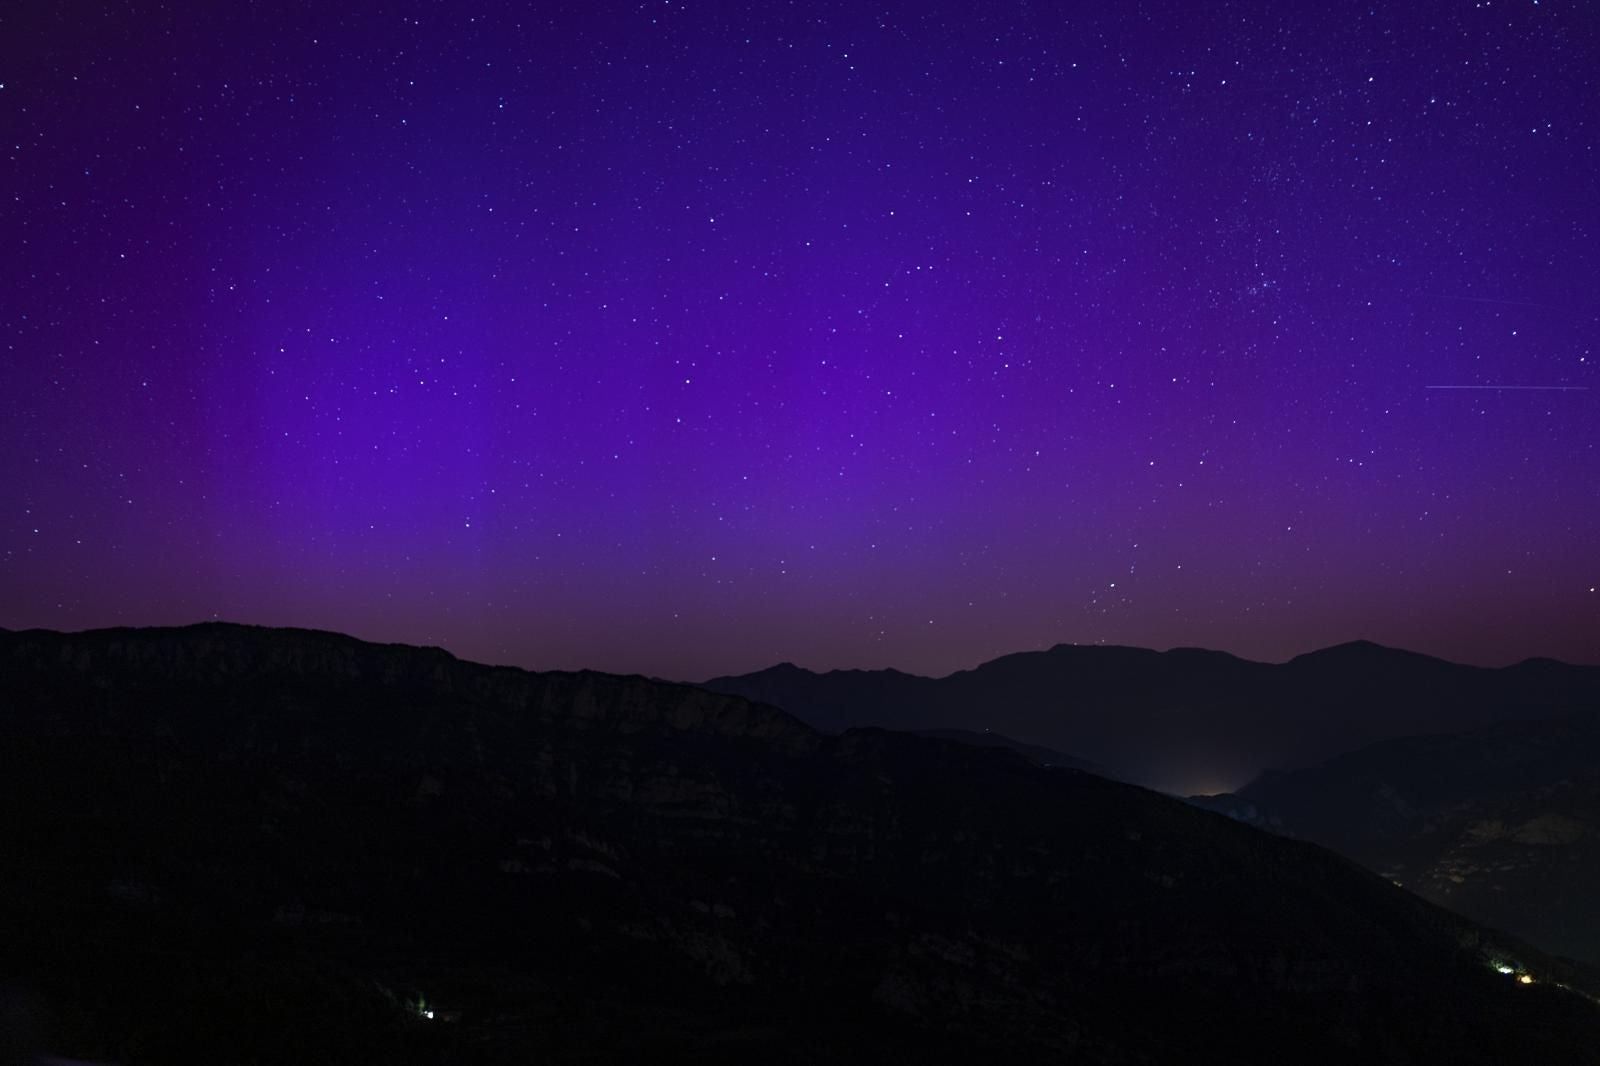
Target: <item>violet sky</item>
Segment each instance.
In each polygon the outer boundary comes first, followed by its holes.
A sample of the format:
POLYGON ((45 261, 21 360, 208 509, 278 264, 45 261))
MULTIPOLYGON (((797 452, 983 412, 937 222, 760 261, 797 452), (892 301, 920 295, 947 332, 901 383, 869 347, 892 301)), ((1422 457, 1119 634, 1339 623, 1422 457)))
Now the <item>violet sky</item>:
POLYGON ((221 619, 339 629, 365 637, 441 644, 472 659, 697 678, 790 660, 817 668, 891 665, 936 674, 1054 642, 1203 645, 1270 660, 1358 637, 1490 665, 1538 654, 1600 662, 1600 9, 1588 2, 1253 3, 691 2, 524 4, 23 3, 0 6, 0 625, 66 628, 221 619))

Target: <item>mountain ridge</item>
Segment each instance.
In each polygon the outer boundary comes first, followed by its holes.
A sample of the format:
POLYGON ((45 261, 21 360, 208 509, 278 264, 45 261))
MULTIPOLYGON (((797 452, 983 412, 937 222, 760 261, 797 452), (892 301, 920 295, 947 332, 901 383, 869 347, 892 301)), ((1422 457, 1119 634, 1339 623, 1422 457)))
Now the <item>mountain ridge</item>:
POLYGON ((987 729, 1103 765, 1125 779, 1182 795, 1238 789, 1265 769, 1304 766, 1391 736, 1479 727, 1504 719, 1530 719, 1600 707, 1600 667, 1536 660, 1499 667, 1476 667, 1364 641, 1353 641, 1297 656, 1283 663, 1262 663, 1204 649, 1178 648, 1161 651, 1120 646, 1058 644, 1048 650, 1017 652, 938 678, 884 672, 818 673, 800 667, 709 679, 703 687, 777 705, 827 732, 867 724, 900 729, 987 729))
POLYGON ((1431 1053, 1486 1066, 1520 1050, 1564 1062, 1600 1061, 1600 1010, 1559 985, 1600 992, 1593 975, 1426 903, 1319 847, 1270 835, 1149 791, 974 746, 868 728, 828 737, 773 709, 691 688, 611 675, 537 675, 337 637, 237 628, 0 636, 0 695, 10 743, 0 749, 0 849, 29 877, 0 879, 0 936, 8 968, 54 1015, 55 1053, 129 1063, 250 1060, 445 1063, 667 1061, 1022 1061, 1155 1062, 1196 1055, 1238 1062, 1414 1062, 1431 1053), (1498 964, 1533 977, 1528 988, 1493 970, 1498 964), (424 1003, 455 1020, 424 1022, 424 1003))
POLYGON ((1257 659, 1221 649, 1195 645, 1175 645, 1164 649, 1140 645, 1058 642, 1049 646, 1003 653, 968 667, 960 667, 945 673, 921 673, 892 666, 815 668, 801 665, 786 659, 758 669, 735 674, 722 674, 703 681, 686 682, 701 685, 725 678, 747 677, 782 669, 820 676, 835 674, 889 674, 934 681, 974 672, 1001 660, 1030 656, 1046 656, 1057 652, 1096 649, 1114 652, 1131 652, 1160 656, 1198 655, 1257 666, 1281 666, 1301 660, 1369 653, 1432 661, 1467 670, 1504 671, 1535 664, 1547 664, 1563 668, 1600 669, 1600 661, 1589 663, 1535 655, 1498 666, 1462 662, 1442 656, 1386 644, 1364 638, 1348 640, 1298 653, 1282 660, 1257 659))

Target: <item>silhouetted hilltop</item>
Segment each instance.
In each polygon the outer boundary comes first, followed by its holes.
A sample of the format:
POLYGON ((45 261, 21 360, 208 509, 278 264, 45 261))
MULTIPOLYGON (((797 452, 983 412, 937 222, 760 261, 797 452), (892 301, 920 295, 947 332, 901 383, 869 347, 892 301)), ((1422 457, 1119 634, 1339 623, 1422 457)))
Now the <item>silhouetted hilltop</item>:
POLYGON ((1402 649, 1393 648, 1370 641, 1358 639, 1301 654, 1289 661, 1303 665, 1332 665, 1343 668, 1355 667, 1367 671, 1379 666, 1433 668, 1448 670, 1456 665, 1440 658, 1402 649))
MULTIPOLYGON (((270 679, 285 697, 301 686, 315 686, 315 697, 326 700, 330 687, 348 687, 375 695, 393 689, 492 707, 502 714, 531 714, 539 719, 581 720, 629 731, 659 726, 731 736, 759 737, 785 749, 816 746, 815 731, 774 707, 723 697, 690 685, 586 671, 541 673, 463 662, 440 648, 368 643, 338 633, 207 623, 173 629, 108 629, 70 636, 42 630, 3 633, 14 681, 25 684, 29 675, 93 677, 95 689, 158 690, 164 682, 190 687, 237 689, 257 679, 270 679)), ((143 716, 148 708, 125 706, 121 709, 143 716)))
POLYGON ((1425 896, 1473 918, 1514 932, 1552 951, 1600 962, 1600 713, 1547 721, 1508 723, 1473 732, 1405 738, 1383 742, 1300 771, 1267 773, 1233 795, 1198 798, 1195 802, 1243 820, 1328 845, 1425 896))
POLYGON ((1506 720, 1536 720, 1600 708, 1600 668, 1534 660, 1499 670, 1471 667, 1358 641, 1311 653, 1282 664, 1259 663, 1190 647, 1163 652, 1127 647, 1058 645, 1046 651, 1013 654, 937 680, 890 671, 813 673, 793 667, 707 681, 705 688, 768 702, 827 732, 868 725, 896 729, 987 729, 1091 760, 1132 781, 1179 793, 1216 792, 1249 780, 1265 768, 1310 764, 1379 740, 1404 735, 1475 728, 1506 720))
POLYGON ((1151 792, 975 746, 874 730, 825 737, 771 708, 682 686, 599 674, 537 674, 465 664, 437 650, 371 645, 330 634, 211 625, 186 629, 0 634, 0 698, 8 742, 0 748, 1 966, 40 1005, 53 1054, 120 1062, 880 1062, 885 1061, 1346 1063, 1600 1061, 1600 1015, 1589 976, 1458 918, 1320 848, 1267 834, 1151 792), (1527 987, 1492 969, 1496 962, 1534 979, 1527 987))

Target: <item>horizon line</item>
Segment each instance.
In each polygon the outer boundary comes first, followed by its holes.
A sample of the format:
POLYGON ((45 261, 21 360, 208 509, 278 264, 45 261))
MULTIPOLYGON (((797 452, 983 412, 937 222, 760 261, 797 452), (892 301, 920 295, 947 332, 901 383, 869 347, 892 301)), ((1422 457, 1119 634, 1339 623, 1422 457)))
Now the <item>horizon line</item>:
POLYGON ((92 625, 69 630, 44 626, 0 626, 0 635, 22 635, 33 631, 65 636, 122 630, 181 630, 208 626, 300 632, 330 635, 368 644, 439 650, 461 662, 490 667, 507 667, 532 673, 590 673, 643 677, 676 684, 701 685, 703 681, 727 677, 740 677, 787 665, 813 674, 893 672, 935 681, 976 669, 1003 658, 1052 651, 1062 647, 1109 648, 1149 652, 1160 655, 1183 651, 1196 651, 1221 655, 1256 665, 1282 666, 1300 658, 1353 645, 1366 645, 1389 651, 1475 669, 1504 670, 1532 661, 1548 661, 1579 668, 1600 668, 1600 663, 1540 653, 1494 664, 1379 641, 1359 636, 1299 651, 1282 658, 1256 658, 1251 654, 1203 644, 1175 644, 1165 647, 1152 644, 1128 644, 1111 641, 1058 641, 1004 651, 966 666, 929 674, 893 665, 806 667, 789 658, 779 658, 752 669, 720 673, 700 680, 636 670, 586 666, 530 665, 453 649, 443 638, 386 639, 312 625, 244 622, 219 617, 178 623, 92 625))

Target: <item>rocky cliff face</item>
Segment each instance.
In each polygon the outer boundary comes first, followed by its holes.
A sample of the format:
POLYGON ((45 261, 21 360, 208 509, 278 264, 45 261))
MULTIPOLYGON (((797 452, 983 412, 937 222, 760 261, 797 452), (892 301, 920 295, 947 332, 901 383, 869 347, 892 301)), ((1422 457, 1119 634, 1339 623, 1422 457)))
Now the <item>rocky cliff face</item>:
MULTIPOLYGON (((758 738, 784 751, 815 747, 815 732, 783 712, 696 688, 637 677, 563 672, 536 673, 464 663, 441 649, 373 644, 323 632, 213 624, 174 630, 102 630, 91 639, 63 641, 58 634, 37 631, 3 634, 12 684, 26 687, 32 673, 45 687, 38 695, 63 686, 104 695, 97 706, 101 728, 111 727, 126 710, 138 716, 128 724, 135 732, 146 730, 149 708, 129 696, 173 686, 188 694, 198 691, 244 692, 255 682, 270 684, 284 703, 301 686, 313 687, 319 700, 346 689, 372 699, 386 692, 404 693, 405 700, 457 705, 520 719, 583 721, 627 731, 663 726, 718 735, 758 738)), ((227 713, 227 704, 214 706, 216 713, 227 713)))
POLYGON ((876 731, 821 736, 774 709, 681 686, 592 674, 538 675, 462 663, 437 650, 373 646, 329 634, 208 626, 179 630, 0 634, 0 697, 8 739, 0 754, 0 848, 8 857, 0 914, 9 968, 53 1018, 53 1052, 118 1061, 392 1062, 631 1061, 1014 1061, 1155 1062, 1225 1057, 1236 1062, 1493 1062, 1528 1053, 1566 1062, 1600 1061, 1600 1018, 1584 973, 1458 919, 1318 848, 1270 836, 1138 788, 1032 764, 1011 752, 876 731), (1537 980, 1523 987, 1490 967, 1506 958, 1537 980))

